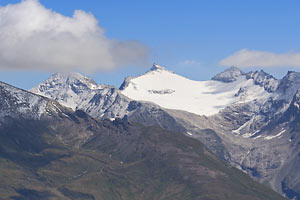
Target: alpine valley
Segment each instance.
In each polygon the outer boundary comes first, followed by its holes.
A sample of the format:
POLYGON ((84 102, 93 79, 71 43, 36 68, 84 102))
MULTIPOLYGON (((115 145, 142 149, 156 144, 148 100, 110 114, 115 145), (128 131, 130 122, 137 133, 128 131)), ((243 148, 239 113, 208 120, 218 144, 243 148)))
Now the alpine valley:
POLYGON ((197 200, 222 199, 258 200, 269 199, 300 199, 300 89, 300 72, 289 72, 280 81, 263 71, 244 72, 234 67, 229 68, 207 81, 192 81, 155 64, 149 71, 139 77, 127 77, 119 89, 112 86, 98 84, 93 80, 78 73, 57 73, 29 91, 23 90, 1 82, 0 87, 0 178, 0 199, 104 199, 150 199, 193 199, 197 200))

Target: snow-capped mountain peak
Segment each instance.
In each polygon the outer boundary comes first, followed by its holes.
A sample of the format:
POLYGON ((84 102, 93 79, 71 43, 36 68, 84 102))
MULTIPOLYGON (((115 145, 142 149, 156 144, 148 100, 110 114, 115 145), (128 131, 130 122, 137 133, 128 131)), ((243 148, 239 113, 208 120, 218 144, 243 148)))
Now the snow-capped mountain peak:
POLYGON ((79 73, 75 72, 70 72, 72 73, 56 73, 51 76, 39 86, 42 86, 39 88, 42 92, 45 89, 44 86, 47 86, 52 87, 60 85, 63 86, 67 86, 76 88, 89 89, 98 89, 102 87, 97 84, 97 83, 90 78, 84 76, 79 73))
POLYGON ((55 100, 59 101, 63 105, 70 107, 75 110, 82 102, 86 100, 86 96, 93 95, 96 91, 105 87, 104 85, 98 85, 95 81, 76 72, 70 73, 56 73, 51 76, 36 87, 31 89, 30 91, 37 94, 48 97, 55 100))
POLYGON ((128 98, 121 94, 119 90, 112 86, 98 84, 93 80, 78 73, 72 73, 66 74, 60 73, 56 73, 40 84, 34 88, 31 89, 32 92, 52 99, 57 101, 61 104, 68 107, 72 108, 74 111, 79 109, 83 110, 92 116, 98 118, 107 118, 122 117, 126 114, 128 105, 130 101, 128 98))
POLYGON ((154 70, 149 71, 143 75, 136 77, 130 77, 125 80, 126 84, 122 84, 121 90, 124 95, 132 99, 140 101, 147 101, 155 103, 165 108, 172 109, 182 110, 201 115, 212 115, 218 113, 220 110, 233 103, 244 102, 251 101, 255 99, 265 98, 270 94, 262 87, 255 84, 253 79, 247 80, 244 72, 243 72, 237 68, 232 67, 228 69, 216 76, 217 82, 216 80, 204 81, 195 81, 176 74, 156 64, 154 70), (242 87, 243 94, 236 95, 241 89, 242 87))
POLYGON ((173 74, 175 73, 162 66, 158 64, 154 63, 152 67, 151 66, 150 70, 147 71, 146 74, 150 74, 163 73, 169 73, 173 74))
POLYGON ((240 68, 234 67, 233 66, 229 68, 218 74, 212 78, 212 80, 219 81, 227 83, 232 82, 237 80, 237 78, 243 75, 245 75, 245 73, 239 69, 240 68))
POLYGON ((163 70, 167 70, 167 69, 155 63, 154 63, 150 70, 150 71, 163 70))

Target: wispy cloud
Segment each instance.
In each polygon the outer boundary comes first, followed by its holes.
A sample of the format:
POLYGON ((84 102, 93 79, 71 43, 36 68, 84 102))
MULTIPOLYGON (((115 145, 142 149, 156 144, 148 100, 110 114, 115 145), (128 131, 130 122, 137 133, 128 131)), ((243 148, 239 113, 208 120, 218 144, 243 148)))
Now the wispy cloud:
POLYGON ((72 17, 67 17, 46 8, 37 0, 23 0, 22 2, 5 6, 0 8, 0 69, 35 69, 51 71, 66 71, 75 70, 86 71, 109 70, 121 66, 132 64, 142 63, 147 60, 148 52, 148 48, 144 45, 137 41, 121 41, 108 39, 105 35, 103 28, 99 27, 98 22, 92 14, 80 10, 76 10, 72 17))
POLYGON ((197 61, 193 60, 183 60, 185 61, 178 63, 181 65, 200 65, 201 63, 197 61))
POLYGON ((224 59, 220 61, 220 65, 225 66, 234 66, 242 68, 251 67, 282 67, 286 66, 293 67, 300 67, 300 53, 293 53, 295 52, 279 54, 265 51, 259 51, 244 49, 238 51, 224 59))

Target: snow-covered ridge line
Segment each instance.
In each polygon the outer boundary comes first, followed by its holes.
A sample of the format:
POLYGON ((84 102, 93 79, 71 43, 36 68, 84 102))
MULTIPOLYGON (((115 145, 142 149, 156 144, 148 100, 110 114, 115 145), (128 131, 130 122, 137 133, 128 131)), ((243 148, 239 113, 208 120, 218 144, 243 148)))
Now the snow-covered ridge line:
POLYGON ((42 96, 33 93, 20 88, 18 88, 0 81, 0 91, 1 95, 0 98, 0 102, 2 105, 2 109, 0 112, 0 116, 1 116, 0 120, 4 119, 5 116, 16 117, 16 118, 20 117, 27 118, 40 119, 41 116, 48 113, 48 110, 53 108, 56 109, 57 107, 52 100, 42 96))
POLYGON ((56 73, 54 74, 37 86, 31 89, 30 91, 37 94, 53 99, 57 101, 63 105, 71 108, 75 110, 83 104, 85 104, 90 100, 87 96, 93 96, 97 91, 111 86, 97 84, 95 81, 76 72, 70 73, 56 73))
MULTIPOLYGON (((213 80, 205 81, 199 81, 191 80, 168 70, 158 64, 154 64, 151 69, 141 76, 133 77, 127 77, 119 89, 116 93, 126 96, 126 98, 138 101, 149 102, 156 104, 164 108, 171 109, 182 110, 196 114, 209 116, 217 114, 221 110, 231 105, 252 102, 258 102, 262 105, 271 97, 275 97, 277 88, 280 82, 272 76, 262 71, 250 72, 246 73, 237 68, 232 67, 216 75, 213 80)), ((47 80, 31 90, 33 92, 53 99, 65 106, 71 107, 73 110, 85 108, 92 112, 91 107, 96 106, 94 100, 101 98, 105 100, 109 100, 101 95, 107 92, 114 87, 98 84, 94 81, 77 73, 64 74, 58 73, 53 75, 47 80), (89 102, 93 99, 93 105, 89 102)))

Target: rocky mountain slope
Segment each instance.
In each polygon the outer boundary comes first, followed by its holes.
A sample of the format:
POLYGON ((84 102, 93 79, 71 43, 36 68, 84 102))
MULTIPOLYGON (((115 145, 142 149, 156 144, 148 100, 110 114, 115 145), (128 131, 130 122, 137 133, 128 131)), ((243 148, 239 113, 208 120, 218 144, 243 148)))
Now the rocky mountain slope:
MULTIPOLYGON (((85 111, 95 118, 101 119, 106 118, 125 117, 132 122, 136 122, 146 125, 158 125, 168 130, 175 130, 204 143, 212 152, 216 153, 219 157, 247 173, 255 179, 268 185, 280 193, 288 195, 285 191, 298 195, 294 186, 285 182, 287 176, 283 175, 278 178, 287 163, 291 162, 285 153, 292 149, 288 131, 289 127, 285 127, 286 133, 282 132, 283 128, 276 128, 276 124, 288 111, 295 94, 300 87, 300 75, 296 72, 289 72, 286 76, 279 80, 263 71, 258 71, 245 73, 234 67, 229 68, 213 77, 211 81, 193 81, 169 71, 156 63, 146 74, 136 77, 128 77, 119 89, 103 85, 97 85, 91 86, 83 81, 89 78, 74 78, 74 74, 65 75, 65 79, 58 78, 56 82, 51 79, 45 81, 31 91, 57 100, 64 105, 72 107, 71 101, 75 99, 81 99, 76 107, 85 111), (81 84, 88 85, 79 92, 73 84, 81 84), (287 189, 282 188, 283 183, 287 189)), ((292 161, 297 162, 296 150, 292 150, 292 161)))
POLYGON ((52 99, 57 101, 63 105, 71 108, 74 110, 79 109, 83 110, 93 117, 99 119, 108 119, 113 120, 116 118, 122 118, 126 116, 134 121, 147 125, 158 125, 169 130, 184 130, 184 128, 176 124, 173 118, 167 113, 161 109, 158 105, 151 103, 138 102, 130 99, 121 93, 117 88, 106 85, 98 85, 92 80, 77 73, 64 74, 60 73, 56 73, 36 87, 30 90, 32 92, 52 99), (137 121, 133 119, 140 119, 137 121))
POLYGON ((225 163, 212 153, 200 142, 177 132, 167 131, 158 127, 147 127, 129 122, 125 119, 105 120, 96 120, 80 110, 74 111, 61 105, 53 100, 1 83, 0 92, 1 121, 0 128, 0 199, 37 199, 41 200, 54 199, 91 199, 121 199, 125 200, 140 199, 216 199, 274 200, 283 198, 268 188, 254 181, 247 175, 225 163))

